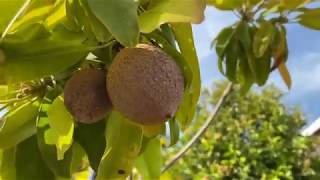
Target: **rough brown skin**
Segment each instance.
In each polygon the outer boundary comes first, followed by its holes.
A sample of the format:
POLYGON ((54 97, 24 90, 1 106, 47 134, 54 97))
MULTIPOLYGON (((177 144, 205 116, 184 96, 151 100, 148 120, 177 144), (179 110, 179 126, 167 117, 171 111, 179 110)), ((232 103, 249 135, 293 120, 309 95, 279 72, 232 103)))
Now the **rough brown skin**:
POLYGON ((146 125, 154 125, 162 123, 174 116, 182 100, 184 89, 184 78, 180 69, 173 59, 159 48, 145 44, 140 44, 135 48, 126 48, 120 51, 115 58, 109 69, 107 77, 107 87, 108 93, 114 108, 126 116, 131 120, 139 124, 146 125))
POLYGON ((64 102, 66 107, 78 122, 89 124, 94 123, 104 118, 109 110, 111 109, 111 104, 109 99, 107 95, 106 86, 106 80, 105 82, 106 75, 105 71, 89 68, 76 72, 67 82, 64 89, 64 102))

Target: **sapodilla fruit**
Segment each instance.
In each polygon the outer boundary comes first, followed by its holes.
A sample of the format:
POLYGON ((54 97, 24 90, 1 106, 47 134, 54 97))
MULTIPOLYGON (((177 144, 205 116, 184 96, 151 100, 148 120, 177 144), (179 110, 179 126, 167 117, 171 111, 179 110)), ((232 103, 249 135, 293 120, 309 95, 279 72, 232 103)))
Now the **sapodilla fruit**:
POLYGON ((106 85, 106 75, 105 71, 91 68, 81 70, 75 73, 67 82, 64 89, 64 101, 65 105, 68 110, 74 117, 76 121, 83 123, 89 124, 94 123, 104 118, 109 110, 111 109, 111 104, 107 94, 106 85))
POLYGON ((180 68, 172 58, 159 48, 146 44, 139 44, 134 48, 127 48, 123 49, 117 54, 108 70, 107 81, 107 89, 109 96, 114 108, 126 116, 131 120, 142 125, 154 125, 162 123, 174 116, 182 100, 184 89, 184 78, 180 68))

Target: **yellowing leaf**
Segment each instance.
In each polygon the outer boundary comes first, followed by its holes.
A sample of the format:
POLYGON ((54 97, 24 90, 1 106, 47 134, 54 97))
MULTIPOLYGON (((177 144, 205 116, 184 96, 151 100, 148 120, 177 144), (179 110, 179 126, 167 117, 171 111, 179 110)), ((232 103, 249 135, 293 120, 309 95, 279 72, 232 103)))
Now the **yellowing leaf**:
POLYGON ((249 0, 250 5, 255 5, 262 1, 265 1, 263 0, 249 0))
POLYGON ((76 180, 87 180, 89 179, 91 174, 89 170, 90 169, 86 169, 86 170, 79 172, 73 174, 73 178, 71 179, 76 180))
POLYGON ((0 100, 5 98, 2 98, 7 95, 8 91, 8 86, 6 85, 0 85, 0 100))
POLYGON ((55 145, 56 145, 57 151, 58 160, 62 160, 64 157, 64 153, 71 147, 73 139, 74 126, 74 122, 72 117, 71 115, 67 110, 64 105, 63 97, 59 96, 54 100, 53 104, 49 107, 48 112, 48 114, 49 124, 52 130, 50 135, 55 145))
POLYGON ((277 7, 277 10, 281 11, 286 10, 293 10, 306 4, 312 1, 313 0, 267 0, 269 1, 265 2, 265 7, 269 9, 271 9, 277 7))
POLYGON ((19 9, 23 4, 26 1, 24 0, 0 0, 0 10, 1 14, 0 19, 0 35, 4 29, 5 29, 11 20, 15 15, 19 9))
POLYGON ((286 28, 282 25, 277 27, 272 45, 272 55, 275 61, 274 62, 272 66, 271 71, 275 70, 281 63, 285 63, 288 58, 288 47, 286 35, 286 28))
POLYGON ((295 9, 300 6, 309 2, 311 1, 309 0, 281 0, 281 5, 284 9, 288 9, 291 10, 295 9))
POLYGON ((45 23, 48 28, 52 28, 53 27, 64 19, 66 18, 66 10, 65 1, 63 0, 64 1, 60 1, 53 9, 49 16, 46 18, 45 23))
POLYGON ((207 0, 207 4, 212 5, 221 10, 230 10, 238 8, 242 7, 241 6, 244 2, 244 0, 207 0))
POLYGON ((149 33, 157 28, 162 24, 170 22, 184 22, 197 23, 201 23, 204 18, 204 14, 205 4, 204 0, 163 0, 159 1, 146 11, 139 16, 139 22, 141 31, 145 33, 149 33))
POLYGON ((320 8, 316 8, 318 9, 305 9, 302 14, 298 16, 299 22, 302 25, 308 28, 314 29, 316 30, 320 30, 320 8))
POLYGON ((13 32, 17 30, 23 25, 31 24, 39 22, 43 22, 54 7, 55 1, 45 0, 43 1, 33 1, 30 3, 21 17, 17 19, 11 28, 9 32, 13 32))
POLYGON ((292 82, 291 77, 289 72, 285 64, 283 63, 281 63, 278 67, 280 74, 283 80, 286 84, 289 90, 290 88, 291 90, 292 82))

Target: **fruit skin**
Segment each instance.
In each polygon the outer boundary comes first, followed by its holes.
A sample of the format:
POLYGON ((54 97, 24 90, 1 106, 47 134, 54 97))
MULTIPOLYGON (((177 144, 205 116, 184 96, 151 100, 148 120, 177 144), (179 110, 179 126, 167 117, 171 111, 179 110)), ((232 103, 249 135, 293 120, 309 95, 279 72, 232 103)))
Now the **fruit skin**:
POLYGON ((105 71, 91 68, 77 71, 67 82, 64 89, 64 101, 65 105, 68 110, 74 117, 78 122, 89 124, 94 123, 102 119, 106 116, 108 112, 111 108, 111 104, 106 90, 106 80, 105 82, 106 75, 105 71))
POLYGON ((184 78, 179 67, 173 59, 159 48, 146 44, 139 44, 134 48, 126 48, 121 50, 114 59, 108 71, 107 80, 107 90, 114 108, 126 116, 131 120, 139 124, 146 125, 154 125, 162 123, 174 116, 182 100, 184 89, 184 78))

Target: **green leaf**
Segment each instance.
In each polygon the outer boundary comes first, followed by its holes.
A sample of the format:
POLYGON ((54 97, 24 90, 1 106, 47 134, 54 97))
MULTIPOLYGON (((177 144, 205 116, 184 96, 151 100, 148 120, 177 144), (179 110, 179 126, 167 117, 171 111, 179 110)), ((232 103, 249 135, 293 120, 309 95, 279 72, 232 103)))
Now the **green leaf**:
POLYGON ((142 129, 138 126, 130 122, 118 112, 112 111, 108 119, 107 126, 105 134, 107 143, 107 146, 100 164, 96 180, 115 179, 125 179, 131 172, 135 161, 140 151, 143 137, 142 129))
POLYGON ((241 7, 241 6, 244 2, 244 0, 207 0, 207 4, 212 5, 221 10, 231 10, 236 9, 241 7))
POLYGON ((182 127, 184 127, 192 121, 196 108, 197 103, 199 98, 201 87, 200 71, 199 66, 198 57, 194 45, 191 24, 185 23, 179 23, 175 24, 171 24, 180 50, 186 61, 191 69, 193 75, 192 80, 189 84, 190 84, 189 88, 186 88, 184 96, 183 101, 180 106, 178 112, 176 113, 177 119, 182 127))
POLYGON ((12 37, 6 39, 1 46, 6 58, 4 63, 0 65, 0 73, 5 76, 0 78, 4 80, 4 81, 13 83, 16 82, 40 78, 53 74, 58 73, 66 69, 70 66, 75 64, 88 54, 90 48, 82 44, 83 38, 82 34, 73 33, 69 33, 64 29, 60 29, 55 31, 52 36, 46 38, 36 39, 38 38, 28 41, 21 41, 21 39, 12 37))
POLYGON ((219 57, 223 57, 226 47, 228 46, 231 40, 235 33, 235 29, 231 26, 228 27, 223 29, 214 40, 212 45, 215 45, 216 48, 216 52, 219 57))
POLYGON ((225 49, 226 69, 226 76, 230 81, 235 82, 237 81, 236 76, 238 68, 238 63, 239 65, 238 58, 238 45, 237 41, 233 41, 235 42, 230 43, 228 47, 225 49))
MULTIPOLYGON (((6 58, 2 49, 0 49, 0 65, 5 62, 5 60, 6 58)), ((1 82, 0 81, 0 83, 1 83, 1 82)))
POLYGON ((67 110, 64 104, 64 101, 62 96, 58 96, 54 101, 48 110, 48 118, 49 122, 52 132, 54 144, 56 145, 57 151, 57 156, 58 160, 62 160, 64 157, 65 152, 71 147, 73 139, 74 126, 74 122, 72 117, 71 115, 67 110))
POLYGON ((271 69, 272 48, 274 44, 275 38, 277 38, 277 30, 275 26, 269 21, 263 21, 260 25, 259 30, 255 27, 251 27, 250 30, 251 35, 253 38, 253 54, 252 56, 250 52, 248 53, 249 63, 250 67, 255 79, 256 83, 261 86, 265 84, 268 79, 271 69))
POLYGON ((237 54, 239 55, 239 81, 241 88, 240 90, 241 94, 245 94, 249 91, 255 80, 254 76, 251 71, 249 63, 249 60, 246 54, 245 53, 244 49, 240 43, 239 46, 243 48, 239 48, 239 50, 237 54))
POLYGON ((4 45, 5 47, 7 42, 9 45, 11 44, 24 43, 34 40, 45 39, 49 37, 51 35, 49 31, 43 24, 39 23, 35 23, 31 24, 28 24, 18 29, 15 33, 9 34, 6 36, 4 45))
POLYGON ((270 52, 266 52, 261 58, 258 58, 254 61, 256 62, 255 66, 256 64, 255 70, 256 68, 256 80, 257 84, 261 86, 265 84, 268 79, 270 73, 271 65, 271 57, 272 57, 270 52))
POLYGON ((245 92, 250 89, 251 86, 253 82, 257 82, 258 76, 260 70, 257 67, 257 60, 254 56, 252 52, 252 31, 255 32, 255 27, 250 27, 248 23, 244 21, 242 21, 238 24, 237 29, 237 34, 236 38, 239 40, 242 52, 241 53, 240 68, 242 72, 242 76, 243 78, 242 83, 244 86, 242 87, 246 87, 243 92, 245 92), (246 68, 249 67, 249 69, 246 68))
POLYGON ((288 10, 292 10, 296 9, 301 6, 305 4, 310 2, 310 0, 282 0, 281 3, 281 8, 288 9, 288 10))
POLYGON ((97 172, 100 161, 101 160, 106 146, 105 133, 106 126, 104 121, 101 121, 93 124, 78 124, 78 125, 75 130, 74 134, 74 138, 75 142, 79 143, 85 151, 89 159, 90 166, 97 172))
POLYGON ((133 47, 138 43, 139 33, 138 17, 137 12, 138 6, 138 2, 131 0, 107 0, 109 1, 101 0, 88 0, 88 4, 90 8, 93 13, 119 42, 123 45, 129 47, 133 47))
POLYGON ((223 66, 223 63, 225 59, 226 54, 226 50, 230 43, 236 31, 235 30, 232 26, 230 26, 228 27, 223 29, 218 35, 212 43, 211 45, 212 47, 215 46, 215 49, 218 56, 218 67, 219 71, 223 74, 225 74, 223 66))
POLYGON ((38 148, 37 140, 37 136, 32 136, 21 143, 17 146, 16 153, 15 163, 16 171, 16 180, 27 180, 25 179, 40 180, 44 179, 47 180, 55 180, 54 175, 47 166, 43 160, 40 152, 38 148), (25 164, 27 163, 28 165, 25 164))
POLYGON ((69 178, 71 177, 70 167, 72 159, 72 149, 70 149, 66 152, 65 157, 64 159, 59 161, 57 158, 57 150, 55 146, 56 145, 51 145, 47 143, 52 140, 50 140, 48 135, 52 129, 50 129, 48 117, 46 111, 48 109, 49 105, 45 104, 43 104, 41 108, 41 110, 38 117, 37 128, 37 139, 39 150, 41 154, 43 159, 49 168, 54 174, 56 177, 60 177, 69 178))
POLYGON ((178 124, 176 120, 177 119, 172 118, 174 119, 170 119, 169 122, 170 138, 170 146, 172 146, 176 144, 179 140, 180 134, 180 129, 178 124))
POLYGON ((248 23, 244 21, 242 21, 237 25, 236 32, 236 36, 241 43, 245 51, 245 53, 247 53, 251 52, 252 46, 252 39, 250 33, 250 27, 248 23))
POLYGON ((13 146, 21 142, 36 133, 36 119, 38 112, 39 108, 37 103, 31 103, 33 102, 29 103, 25 103, 18 105, 13 109, 9 109, 10 111, 9 113, 5 115, 2 119, 4 121, 4 125, 1 130, 0 133, 0 148, 8 148, 13 146))
POLYGON ((22 102, 8 108, 9 113, 5 115, 2 119, 4 121, 4 125, 2 129, 1 128, 0 133, 7 133, 13 131, 17 128, 21 126, 30 120, 37 116, 38 108, 38 103, 26 102, 22 102))
MULTIPOLYGON (((30 2, 23 13, 23 15, 16 20, 13 25, 10 29, 9 32, 14 32, 16 31, 23 26, 27 26, 31 24, 38 23, 43 23, 49 15, 49 13, 52 13, 54 9, 56 1, 56 0, 53 1, 49 0, 44 0, 40 1, 38 0, 34 0, 30 2)), ((59 4, 57 2, 57 5, 62 5, 62 4, 61 0, 59 4)))
MULTIPOLYGON (((66 167, 70 167, 71 175, 72 173, 72 178, 77 179, 75 176, 77 173, 80 173, 84 171, 87 172, 89 171, 89 168, 87 162, 87 158, 85 150, 77 143, 73 143, 72 150, 72 158, 71 165, 66 167)), ((84 173, 84 175, 87 175, 87 173, 84 173)), ((87 177, 86 179, 88 179, 87 177)))
POLYGON ((172 47, 176 48, 175 38, 172 28, 168 25, 170 24, 164 24, 160 26, 161 31, 163 35, 170 44, 172 47))
POLYGON ((7 149, 2 150, 2 154, 0 170, 0 179, 5 180, 15 180, 16 178, 15 158, 16 147, 12 147, 7 149))
POLYGON ((78 27, 73 27, 73 29, 82 30, 87 35, 89 39, 92 39, 99 42, 107 42, 111 37, 111 35, 107 29, 97 18, 92 12, 89 7, 88 2, 87 0, 68 0, 66 3, 66 7, 67 15, 68 19, 74 23, 78 27))
POLYGON ((1 0, 0 3, 0 10, 1 14, 0 21, 0 33, 1 35, 3 31, 7 26, 11 20, 15 15, 17 12, 21 7, 25 1, 23 0, 1 0))
POLYGON ((143 136, 143 140, 142 141, 140 150, 139 155, 140 156, 143 152, 144 154, 144 152, 146 149, 150 140, 154 138, 156 137, 154 137, 150 138, 146 136, 143 136))
POLYGON ((160 178, 161 172, 162 161, 161 150, 160 139, 158 138, 153 138, 153 139, 149 141, 144 152, 139 156, 135 163, 135 165, 141 175, 142 175, 143 179, 150 179, 155 180, 160 178))
POLYGON ((0 99, 4 99, 2 98, 8 94, 8 86, 6 85, 0 85, 0 99))
POLYGON ((319 23, 320 15, 320 8, 315 8, 317 9, 304 9, 302 14, 297 17, 298 18, 298 22, 302 25, 308 28, 316 30, 320 30, 320 21, 319 23))
POLYGON ((157 28, 162 24, 167 23, 181 22, 196 23, 201 23, 204 18, 204 14, 205 4, 204 0, 163 0, 161 1, 157 1, 152 4, 151 8, 146 11, 139 16, 139 21, 140 27, 142 32, 147 33, 151 32, 157 28))
POLYGON ((276 30, 273 24, 269 21, 265 21, 261 23, 259 28, 257 31, 254 36, 253 45, 253 52, 255 56, 259 58, 263 56, 266 52, 270 46, 272 42, 276 32, 276 30))

